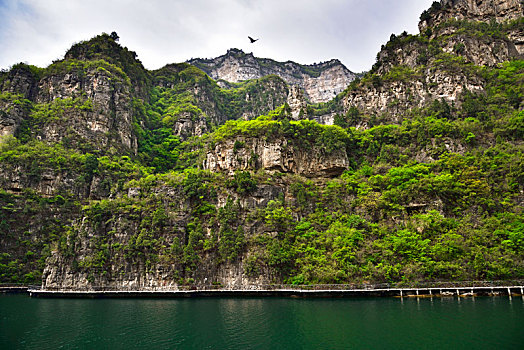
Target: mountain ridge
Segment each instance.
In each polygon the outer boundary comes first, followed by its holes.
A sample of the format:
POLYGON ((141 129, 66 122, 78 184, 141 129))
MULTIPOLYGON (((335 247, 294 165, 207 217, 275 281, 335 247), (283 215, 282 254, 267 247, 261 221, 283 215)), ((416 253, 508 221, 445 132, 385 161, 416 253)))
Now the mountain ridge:
MULTIPOLYGON (((429 281, 507 280, 524 278, 524 63, 517 47, 524 24, 522 17, 506 22, 484 22, 450 19, 429 27, 418 35, 393 35, 378 54, 374 68, 326 103, 307 104, 300 87, 291 86, 275 74, 221 88, 207 73, 187 63, 172 64, 149 72, 107 33, 78 44, 71 55, 43 69, 22 64, 0 74, 0 276, 0 282, 41 283, 44 288, 86 289, 101 288, 153 289, 207 286, 254 289, 267 284, 326 284, 375 283, 412 284, 429 281)), ((453 2, 458 10, 469 0, 453 2)), ((438 10, 428 13, 438 19, 438 10)))
POLYGON ((227 86, 227 82, 236 83, 247 80, 256 79, 269 75, 277 75, 290 84, 298 86, 304 90, 306 99, 311 103, 326 102, 345 89, 350 82, 358 76, 349 70, 337 58, 322 63, 307 65, 299 64, 292 61, 280 62, 267 58, 257 58, 251 53, 245 53, 239 49, 229 49, 226 54, 210 59, 192 59, 187 62, 203 70, 213 79, 219 81, 225 81, 222 86, 227 86))

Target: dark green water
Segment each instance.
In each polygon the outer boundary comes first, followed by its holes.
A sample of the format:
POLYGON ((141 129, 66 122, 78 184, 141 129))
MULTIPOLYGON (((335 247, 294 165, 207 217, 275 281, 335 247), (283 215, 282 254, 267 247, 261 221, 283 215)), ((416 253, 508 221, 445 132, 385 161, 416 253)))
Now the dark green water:
POLYGON ((273 298, 206 298, 182 299, 41 299, 18 295, 0 295, 0 349, 28 348, 33 349, 79 348, 84 349, 178 348, 183 349, 346 349, 350 348, 379 349, 524 349, 524 300, 520 297, 469 298, 460 300, 456 298, 412 299, 383 298, 363 299, 295 299, 273 298))

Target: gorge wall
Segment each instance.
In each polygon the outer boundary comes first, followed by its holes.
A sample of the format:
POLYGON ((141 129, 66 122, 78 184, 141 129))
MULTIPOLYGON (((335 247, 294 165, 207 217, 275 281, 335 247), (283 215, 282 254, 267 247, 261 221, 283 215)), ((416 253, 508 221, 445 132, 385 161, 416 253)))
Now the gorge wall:
POLYGON ((145 70, 134 54, 106 33, 73 46, 63 58, 44 69, 22 64, 0 74, 0 282, 41 283, 44 288, 168 288, 206 286, 254 289, 266 284, 418 283, 428 281, 524 279, 524 216, 523 148, 524 66, 521 54, 522 15, 516 15, 522 3, 495 0, 491 1, 443 1, 423 14, 420 35, 394 34, 379 52, 374 68, 364 76, 349 83, 352 75, 335 60, 311 67, 259 59, 234 49, 218 59, 168 65, 155 71, 145 70), (242 82, 215 81, 212 74, 220 74, 242 82), (306 103, 306 99, 330 100, 316 105, 306 103), (496 11, 498 21, 484 21, 496 11))
POLYGON ((232 175, 237 171, 256 170, 277 171, 285 173, 293 173, 308 177, 316 177, 337 176, 347 169, 349 165, 347 154, 344 149, 338 149, 328 152, 321 147, 301 147, 297 144, 294 145, 286 139, 266 140, 261 140, 257 138, 238 138, 217 143, 214 149, 207 153, 203 168, 212 171, 224 171, 232 175))
MULTIPOLYGON (((354 82, 342 99, 323 115, 315 115, 315 119, 332 121, 335 114, 347 114, 351 108, 357 108, 361 114, 382 118, 387 122, 400 123, 401 116, 416 108, 425 108, 436 99, 458 107, 461 105, 463 97, 466 93, 482 94, 485 89, 487 77, 482 67, 494 67, 505 61, 523 59, 522 5, 521 1, 443 1, 434 3, 431 8, 421 15, 420 35, 410 35, 405 32, 397 36, 392 34, 389 42, 382 46, 371 72, 362 79, 354 82)), ((368 124, 360 122, 352 125, 361 127, 368 124)))
POLYGON ((305 97, 310 103, 327 102, 343 91, 357 75, 350 71, 338 60, 334 59, 330 61, 312 65, 302 65, 289 61, 284 63, 264 58, 256 58, 250 53, 246 53, 238 49, 230 49, 225 55, 212 59, 193 59, 187 62, 203 70, 212 78, 219 81, 223 80, 226 86, 229 81, 235 83, 247 80, 257 79, 269 75, 277 75, 289 84, 298 86, 304 90, 305 97))

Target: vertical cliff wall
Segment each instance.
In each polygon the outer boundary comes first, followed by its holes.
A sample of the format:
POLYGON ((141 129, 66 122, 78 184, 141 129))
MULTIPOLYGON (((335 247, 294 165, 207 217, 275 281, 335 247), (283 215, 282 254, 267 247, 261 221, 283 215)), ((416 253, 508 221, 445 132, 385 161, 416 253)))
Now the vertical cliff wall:
POLYGON ((301 65, 290 61, 283 63, 268 59, 254 57, 251 53, 246 54, 242 50, 230 49, 225 55, 212 59, 193 59, 188 62, 202 69, 212 78, 218 81, 223 80, 227 82, 237 82, 260 78, 269 75, 277 75, 289 84, 298 86, 303 89, 307 100, 312 103, 325 102, 330 100, 345 89, 356 76, 353 72, 349 71, 341 62, 335 59, 327 62, 311 65, 301 65))

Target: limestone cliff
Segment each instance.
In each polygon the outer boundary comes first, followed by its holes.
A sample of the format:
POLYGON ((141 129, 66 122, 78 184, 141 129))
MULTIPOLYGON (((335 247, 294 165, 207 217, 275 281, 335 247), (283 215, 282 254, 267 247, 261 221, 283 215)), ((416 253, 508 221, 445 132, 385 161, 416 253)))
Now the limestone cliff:
POLYGON ((339 61, 335 59, 327 62, 310 65, 301 65, 291 61, 285 63, 263 58, 256 58, 250 53, 246 54, 242 50, 230 49, 225 55, 212 59, 193 59, 187 62, 198 67, 207 73, 212 78, 218 81, 222 80, 234 83, 247 80, 256 79, 269 75, 277 75, 289 84, 299 86, 304 90, 306 98, 312 103, 325 102, 330 100, 345 89, 351 81, 355 79, 356 75, 350 71, 339 61))
MULTIPOLYGON (((145 217, 153 214, 147 211, 128 211, 127 206, 147 201, 151 194, 143 192, 141 188, 130 188, 127 197, 117 201, 110 208, 96 209, 102 216, 96 219, 90 209, 83 211, 81 219, 73 221, 64 245, 53 251, 43 272, 42 285, 47 288, 88 288, 92 286, 103 286, 107 288, 125 288, 146 290, 150 288, 176 288, 189 285, 198 285, 243 289, 266 285, 278 278, 278 274, 266 266, 254 273, 248 273, 251 259, 258 253, 254 247, 241 257, 230 258, 209 247, 203 252, 202 241, 216 245, 225 244, 224 230, 231 230, 230 224, 243 221, 259 206, 275 198, 280 191, 278 186, 262 186, 246 198, 227 190, 220 191, 213 201, 219 211, 234 208, 236 216, 234 223, 207 223, 195 228, 191 203, 182 186, 164 185, 154 189, 158 213, 162 212, 162 218, 149 227, 142 221, 136 219, 135 214, 145 217), (232 204, 231 196, 236 197, 236 204, 232 204), (192 241, 197 234, 200 241, 192 241), (257 198, 259 202, 248 201, 257 198), (144 243, 148 247, 143 250, 144 243)), ((263 234, 265 227, 244 221, 242 234, 243 248, 246 240, 256 234, 263 234)))
POLYGON ((522 17, 524 13, 524 5, 521 0, 442 0, 439 2, 435 2, 429 10, 423 12, 419 26, 421 33, 428 27, 434 27, 446 21, 452 20, 462 20, 488 22, 494 21, 501 22, 518 19, 522 17))
MULTIPOLYGON (((384 122, 398 123, 402 115, 407 113, 414 108, 423 108, 436 99, 444 101, 450 105, 460 106, 465 93, 483 93, 487 82, 482 67, 494 67, 511 60, 522 59, 523 27, 521 2, 512 0, 504 1, 449 1, 435 2, 431 9, 422 13, 420 25, 421 33, 417 35, 409 35, 405 32, 397 36, 392 34, 390 40, 377 55, 377 61, 370 72, 362 79, 352 84, 338 107, 338 113, 345 114, 354 106, 362 113, 383 118, 384 122), (498 22, 490 21, 495 18, 498 22)), ((333 113, 327 115, 317 116, 317 120, 331 120, 333 113)))
POLYGON ((126 77, 110 72, 102 66, 94 66, 79 70, 68 70, 50 74, 39 80, 36 103, 43 106, 60 104, 64 101, 74 101, 70 105, 60 106, 54 115, 36 119, 35 121, 39 126, 37 133, 40 138, 48 141, 57 142, 67 138, 68 142, 89 144, 98 149, 107 149, 114 147, 135 153, 137 149, 137 140, 132 131, 132 122, 133 116, 131 86, 126 77))
POLYGON ((11 70, 0 75, 0 91, 15 94, 19 94, 26 99, 32 100, 36 97, 37 91, 38 73, 30 66, 21 63, 13 66, 11 70))
POLYGON ((235 119, 253 119, 272 110, 285 103, 288 93, 288 86, 282 79, 276 76, 268 76, 232 86, 221 88, 201 70, 183 62, 182 64, 171 64, 153 72, 153 79, 154 91, 152 103, 156 103, 157 99, 162 99, 166 102, 165 107, 157 109, 164 123, 173 129, 176 135, 184 139, 190 136, 199 136, 212 130, 213 126, 222 125, 226 120, 235 119))
POLYGON ((331 177, 339 175, 348 168, 349 162, 345 149, 338 149, 328 152, 321 147, 301 147, 285 139, 267 140, 256 138, 237 138, 218 143, 207 154, 202 168, 212 171, 223 171, 230 174, 240 170, 259 170, 274 171, 299 174, 308 177, 331 177))
POLYGON ((30 105, 29 101, 25 100, 18 94, 4 94, 0 98, 0 137, 5 136, 10 136, 14 135, 21 123, 27 116, 30 110, 30 105))
MULTIPOLYGON (((139 97, 146 88, 144 79, 131 81, 129 77, 122 69, 126 65, 109 63, 105 53, 119 56, 119 52, 128 52, 113 41, 106 33, 105 34, 94 38, 90 41, 77 44, 67 53, 65 59, 56 62, 44 69, 22 64, 16 65, 0 80, 2 95, 0 101, 0 133, 4 135, 18 135, 31 133, 25 137, 34 137, 51 142, 63 142, 71 147, 82 149, 88 149, 106 152, 123 152, 133 154, 138 150, 137 138, 132 129, 133 117, 133 99, 139 97), (99 45, 108 45, 112 47, 102 50, 99 45), (97 54, 90 58, 91 50, 95 50, 97 54), (25 128, 20 128, 23 122, 25 128)), ((135 70, 140 69, 143 77, 146 73, 140 63, 128 61, 128 65, 135 64, 135 70)))
POLYGON ((466 48, 465 53, 467 57, 477 64, 492 64, 493 60, 486 60, 486 55, 501 54, 506 57, 499 57, 498 61, 505 60, 515 57, 515 49, 519 55, 524 55, 524 30, 522 26, 522 19, 524 12, 524 4, 519 0, 443 0, 439 2, 434 2, 431 8, 423 12, 420 18, 419 27, 421 34, 429 30, 433 32, 433 37, 449 35, 457 31, 455 24, 466 21, 480 25, 496 27, 503 28, 504 35, 494 32, 489 38, 476 36, 473 41, 480 45, 471 42, 473 38, 469 37, 465 40, 459 40, 466 48), (480 57, 480 61, 474 61, 476 57, 480 57), (491 48, 485 46, 491 44, 491 48))
POLYGON ((234 49, 220 59, 192 62, 209 73, 187 63, 168 65, 151 73, 143 68, 133 52, 120 47, 113 37, 106 34, 73 46, 64 58, 43 69, 21 64, 0 75, 0 282, 40 283, 45 287, 129 289, 206 287, 257 288, 271 283, 320 284, 422 282, 430 280, 487 280, 523 278, 524 266, 522 238, 524 191, 522 182, 524 65, 521 59, 522 16, 512 17, 519 3, 497 1, 445 1, 424 15, 421 35, 395 34, 379 53, 373 69, 327 103, 309 104, 305 101, 329 99, 348 77, 346 69, 334 61, 310 67, 258 59, 234 49), (211 79, 215 71, 234 80, 256 78, 271 71, 275 74, 236 83, 211 79), (454 20, 453 11, 465 15, 454 20), (483 20, 492 15, 500 22, 483 20))
POLYGON ((354 106, 365 113, 381 116, 387 116, 387 121, 399 123, 399 117, 412 108, 422 108, 435 99, 443 99, 449 103, 460 103, 460 97, 465 91, 478 92, 483 90, 484 80, 479 76, 458 74, 443 67, 435 67, 431 69, 408 72, 412 76, 405 79, 379 81, 375 84, 368 82, 350 90, 342 101, 345 112, 354 106))

